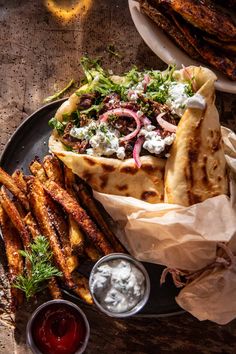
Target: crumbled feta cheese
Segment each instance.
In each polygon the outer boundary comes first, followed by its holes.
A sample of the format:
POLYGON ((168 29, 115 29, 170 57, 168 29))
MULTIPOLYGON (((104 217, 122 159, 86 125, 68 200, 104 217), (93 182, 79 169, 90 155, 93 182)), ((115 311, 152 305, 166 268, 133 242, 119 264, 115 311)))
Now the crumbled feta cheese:
POLYGON ((94 79, 93 81, 94 83, 99 81, 100 77, 100 76, 101 75, 97 74, 94 79))
POLYGON ((92 121, 89 125, 82 127, 78 128, 74 127, 70 130, 70 134, 71 136, 81 140, 87 140, 93 135, 94 135, 97 129, 97 125, 95 121, 92 121))
POLYGON ((120 147, 117 149, 117 153, 115 154, 117 154, 117 158, 123 160, 125 157, 125 148, 124 147, 120 147))
POLYGON ((165 146, 164 139, 163 139, 155 132, 149 132, 145 137, 145 141, 143 145, 143 148, 147 150, 151 153, 156 154, 160 154, 163 150, 164 152, 165 146))
POLYGON ((130 100, 133 101, 137 101, 138 97, 138 93, 139 92, 135 91, 130 95, 130 100))
POLYGON ((186 107, 186 102, 189 97, 186 92, 187 92, 188 85, 183 83, 176 82, 172 82, 169 87, 168 94, 169 96, 166 102, 166 103, 172 111, 174 113, 178 115, 178 116, 182 116, 186 107))
POLYGON ((115 103, 115 99, 113 98, 109 100, 108 103, 109 105, 113 105, 115 103))
POLYGON ((174 142, 176 134, 174 134, 174 133, 170 135, 165 137, 164 140, 166 145, 170 145, 174 142))
POLYGON ((147 133, 148 132, 152 131, 156 129, 156 127, 150 124, 146 124, 148 125, 144 125, 146 126, 142 128, 141 129, 139 133, 139 136, 145 136, 147 133))
POLYGON ((111 156, 115 153, 119 159, 125 159, 125 151, 124 147, 119 147, 119 138, 120 134, 119 134, 118 130, 113 129, 113 130, 109 129, 106 123, 101 123, 93 121, 89 125, 84 127, 78 128, 73 127, 70 132, 70 135, 79 139, 88 141, 91 147, 86 150, 87 154, 95 156, 111 156))
POLYGON ((143 112, 140 110, 138 110, 137 113, 138 117, 139 117, 143 116, 143 112))
POLYGON ((197 93, 196 93, 191 97, 188 96, 187 91, 188 85, 183 83, 176 82, 172 82, 169 87, 169 88, 168 92, 169 96, 166 102, 167 105, 169 106, 173 113, 177 114, 178 116, 182 116, 186 108, 197 108, 202 110, 205 109, 206 103, 204 97, 197 93))
POLYGON ((156 129, 155 126, 150 125, 143 128, 140 131, 139 136, 144 136, 145 140, 143 144, 143 148, 149 151, 150 153, 159 155, 165 149, 166 145, 171 145, 173 142, 175 138, 175 134, 174 133, 164 138, 163 138, 153 129, 156 129))
POLYGON ((140 81, 136 87, 136 90, 139 91, 143 91, 144 87, 144 81, 141 81, 141 83, 140 81))

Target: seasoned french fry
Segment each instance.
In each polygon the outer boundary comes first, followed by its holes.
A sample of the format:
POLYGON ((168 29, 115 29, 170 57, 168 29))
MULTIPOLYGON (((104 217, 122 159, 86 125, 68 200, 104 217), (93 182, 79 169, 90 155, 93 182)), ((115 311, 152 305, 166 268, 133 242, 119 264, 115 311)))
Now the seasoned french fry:
MULTIPOLYGON (((69 231, 68 227, 61 210, 60 210, 59 206, 55 204, 51 198, 47 196, 47 206, 49 213, 50 219, 58 234, 60 239, 60 241, 64 250, 70 272, 74 271, 78 266, 78 260, 76 256, 72 255, 72 251, 69 239, 69 234, 68 236, 69 231)), ((51 156, 45 156, 45 164, 49 172, 51 178, 58 180, 64 177, 59 177, 59 175, 63 176, 63 171, 59 169, 58 164, 57 166, 58 161, 51 160, 51 156)), ((45 171, 43 166, 38 159, 33 160, 29 167, 32 174, 39 179, 40 182, 44 183, 48 178, 45 171)))
POLYGON ((48 285, 49 290, 51 295, 53 299, 62 299, 62 294, 60 289, 58 285, 57 279, 54 276, 53 278, 49 280, 48 285))
POLYGON ((26 195, 27 195, 27 185, 25 180, 24 179, 24 175, 22 171, 18 169, 13 172, 12 177, 14 180, 18 188, 26 195))
POLYGON ((64 217, 63 212, 60 208, 60 206, 55 204, 55 203, 51 198, 47 196, 47 206, 49 214, 51 221, 57 232, 60 238, 60 240, 62 244, 65 248, 67 252, 67 254, 71 254, 71 250, 68 233, 69 232, 67 223, 64 217))
POLYGON ((68 219, 69 227, 69 238, 73 254, 74 253, 82 254, 83 253, 84 245, 84 236, 81 231, 78 225, 71 215, 70 214, 68 219))
POLYGON ((79 264, 77 256, 72 254, 72 250, 69 237, 69 230, 68 226, 60 209, 58 205, 57 206, 51 198, 51 197, 47 195, 46 197, 47 199, 47 205, 49 214, 51 221, 57 232, 59 236, 60 241, 64 250, 65 255, 67 259, 68 267, 70 272, 74 271, 78 266, 79 264))
POLYGON ((74 184, 74 188, 76 191, 80 201, 81 201, 82 205, 86 208, 93 219, 108 239, 114 248, 115 252, 119 252, 123 253, 126 252, 124 248, 118 240, 107 224, 98 208, 98 207, 94 199, 93 199, 84 183, 78 179, 78 180, 77 184, 74 184))
MULTIPOLYGON (((84 246, 84 236, 78 225, 75 221, 71 215, 69 215, 69 238, 73 253, 74 252, 82 253, 84 246)), ((68 193, 73 197, 75 197, 75 193, 73 189, 73 185, 75 182, 75 177, 71 169, 70 169, 65 166, 64 168, 65 182, 65 186, 68 193)))
POLYGON ((33 175, 39 179, 42 183, 46 181, 47 179, 47 177, 44 169, 41 163, 36 159, 32 161, 29 166, 29 169, 33 175))
POLYGON ((79 263, 79 261, 77 256, 72 254, 71 254, 67 256, 67 263, 69 272, 72 273, 77 267, 78 269, 79 263))
POLYGON ((28 229, 33 239, 34 239, 38 236, 42 234, 41 233, 38 226, 36 221, 33 216, 31 212, 28 212, 26 216, 24 217, 24 221, 27 226, 28 229))
POLYGON ((91 242, 104 254, 108 254, 114 252, 113 248, 106 239, 103 233, 99 230, 95 224, 90 218, 83 208, 80 207, 75 198, 71 197, 69 193, 52 180, 49 180, 44 183, 44 187, 47 193, 49 193, 54 200, 61 204, 66 211, 73 217, 80 227, 86 234, 91 242))
POLYGON ((72 252, 77 252, 81 254, 83 252, 84 246, 84 236, 81 231, 78 224, 76 222, 70 214, 68 219, 69 223, 69 237, 72 250, 72 252))
POLYGON ((19 200, 26 210, 29 210, 29 204, 28 200, 26 196, 16 184, 14 179, 8 174, 0 167, 0 184, 2 184, 19 200))
MULTIPOLYGON (((68 266, 71 272, 78 267, 78 260, 76 256, 72 254, 72 250, 70 242, 69 234, 69 230, 64 220, 63 216, 58 207, 53 201, 49 201, 49 207, 51 219, 60 237, 60 240, 68 260, 68 266)), ((46 155, 43 160, 43 167, 46 172, 48 178, 56 182, 62 186, 64 185, 63 169, 62 168, 59 160, 55 157, 50 155, 46 155)))
MULTIPOLYGON (((8 263, 9 275, 9 280, 12 285, 15 280, 16 276, 23 274, 24 266, 22 257, 18 251, 22 248, 20 238, 16 230, 3 208, 0 205, 0 225, 4 241, 7 259, 8 263)), ((11 287, 12 309, 16 309, 23 301, 23 294, 18 288, 11 287)))
POLYGON ((75 285, 74 289, 72 289, 73 291, 87 303, 89 304, 93 304, 93 300, 89 290, 88 280, 83 276, 82 275, 78 275, 78 273, 73 273, 73 278, 75 285))
POLYGON ((50 155, 48 155, 44 157, 43 162, 43 166, 49 179, 52 180, 58 184, 62 187, 64 186, 64 183, 63 170, 61 166, 60 162, 57 158, 57 157, 50 155))
POLYGON ((11 221, 15 227, 18 231, 22 240, 25 250, 30 250, 30 235, 26 226, 19 212, 16 207, 7 194, 5 189, 6 188, 2 187, 0 193, 0 202, 3 208, 9 217, 11 221))
POLYGON ((85 253, 91 261, 95 262, 99 260, 101 257, 100 253, 97 250, 94 246, 90 245, 86 245, 84 251, 85 253))
MULTIPOLYGON (((47 205, 51 221, 56 229, 59 235, 65 254, 68 258, 69 269, 72 271, 78 266, 78 261, 75 256, 71 256, 71 248, 68 235, 69 230, 68 229, 67 224, 61 211, 51 198, 47 198, 47 205)), ((40 180, 43 184, 48 178, 44 169, 43 165, 36 159, 32 161, 29 168, 32 174, 40 180)), ((50 172, 51 173, 50 178, 54 178, 55 173, 56 175, 55 180, 61 179, 58 175, 60 172, 63 177, 62 170, 60 171, 57 165, 57 162, 51 162, 51 156, 47 156, 49 157, 45 157, 45 164, 50 172), (56 168, 53 167, 56 165, 56 168)))
MULTIPOLYGON (((24 181, 24 176, 22 171, 18 170, 15 170, 12 175, 12 177, 14 180, 19 189, 26 194, 27 194, 27 185, 25 179, 24 181)), ((17 201, 15 197, 14 203, 17 209, 18 210, 21 217, 22 217, 23 219, 26 214, 25 208, 22 205, 19 201, 18 199, 17 201)))
MULTIPOLYGON (((40 235, 41 235, 41 233, 39 229, 36 221, 30 211, 25 217, 24 220, 31 234, 33 239, 34 239, 40 235)), ((62 298, 62 294, 57 282, 57 279, 54 277, 48 281, 48 287, 51 295, 53 299, 58 299, 62 298)))
POLYGON ((62 272, 64 276, 66 282, 69 287, 73 287, 73 283, 68 267, 65 257, 64 253, 61 248, 58 240, 57 235, 53 227, 47 208, 47 198, 44 191, 43 187, 40 181, 35 177, 30 177, 27 182, 29 190, 29 198, 31 207, 34 215, 38 223, 43 235, 48 238, 50 246, 54 256, 54 260, 62 272))

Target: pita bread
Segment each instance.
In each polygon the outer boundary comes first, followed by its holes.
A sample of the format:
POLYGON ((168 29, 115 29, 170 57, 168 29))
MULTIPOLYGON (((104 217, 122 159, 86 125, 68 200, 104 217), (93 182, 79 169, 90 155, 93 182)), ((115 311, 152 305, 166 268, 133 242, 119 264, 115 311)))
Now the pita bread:
POLYGON ((165 160, 150 155, 141 157, 142 166, 139 170, 133 159, 119 160, 118 159, 92 156, 84 154, 79 154, 69 151, 67 151, 54 132, 49 140, 49 146, 51 151, 68 167, 76 174, 88 182, 95 191, 111 194, 126 196, 130 196, 139 199, 152 203, 159 203, 164 201, 164 182, 165 160))
MULTIPOLYGON (((220 126, 219 117, 215 104, 215 95, 214 84, 216 77, 210 70, 200 67, 189 67, 188 70, 192 77, 195 77, 198 93, 204 97, 206 102, 206 107, 204 111, 197 109, 187 109, 184 113, 179 123, 175 140, 170 151, 170 156, 167 161, 165 173, 165 202, 189 206, 196 203, 201 202, 208 198, 222 194, 228 194, 228 182, 226 168, 226 162, 223 149, 220 126)), ((176 74, 180 77, 184 71, 180 71, 176 74)))

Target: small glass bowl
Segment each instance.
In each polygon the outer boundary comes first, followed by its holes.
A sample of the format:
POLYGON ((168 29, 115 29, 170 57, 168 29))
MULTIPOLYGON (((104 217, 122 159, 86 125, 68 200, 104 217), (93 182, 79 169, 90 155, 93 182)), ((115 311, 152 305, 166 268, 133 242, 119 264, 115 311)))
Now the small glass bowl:
POLYGON ((46 308, 51 306, 55 304, 60 304, 71 307, 78 312, 81 318, 83 319, 85 327, 86 334, 85 335, 84 341, 82 345, 74 354, 83 354, 87 346, 90 334, 90 328, 89 323, 86 316, 82 310, 75 304, 69 301, 60 299, 56 299, 58 300, 51 300, 44 303, 37 308, 33 313, 28 321, 26 329, 26 338, 27 344, 31 350, 34 354, 43 354, 39 349, 34 341, 33 335, 32 333, 32 329, 34 321, 37 320, 37 316, 46 308))
POLYGON ((149 298, 150 292, 150 279, 148 274, 145 268, 142 263, 138 261, 131 256, 123 253, 112 253, 99 259, 93 267, 89 279, 89 286, 91 294, 93 298, 94 302, 100 311, 111 317, 124 318, 132 316, 138 313, 144 307, 147 302, 149 298), (125 312, 113 312, 103 307, 97 299, 94 293, 92 283, 92 279, 97 267, 106 262, 113 260, 117 260, 119 259, 123 259, 128 261, 132 263, 141 271, 145 278, 145 291, 143 297, 134 307, 129 310, 125 312))

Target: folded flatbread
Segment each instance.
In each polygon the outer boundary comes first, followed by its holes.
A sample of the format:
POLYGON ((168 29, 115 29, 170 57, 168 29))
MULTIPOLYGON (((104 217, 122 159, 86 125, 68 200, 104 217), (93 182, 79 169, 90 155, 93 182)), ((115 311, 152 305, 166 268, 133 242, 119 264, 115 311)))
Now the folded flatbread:
MULTIPOLYGON (((205 97, 206 103, 205 111, 188 108, 185 112, 181 119, 177 129, 176 138, 170 150, 170 156, 167 161, 165 173, 165 202, 187 206, 203 201, 208 198, 218 195, 228 193, 228 182, 226 166, 226 162, 223 149, 220 126, 219 117, 215 104, 215 95, 214 84, 216 77, 210 70, 200 67, 189 67, 188 71, 195 79, 196 84, 198 88, 198 93, 205 97)), ((178 75, 182 75, 183 71, 178 73, 178 75)))
POLYGON ((127 159, 122 161, 117 159, 111 158, 92 156, 84 154, 77 154, 73 152, 64 150, 66 149, 54 133, 50 138, 49 142, 50 150, 68 167, 76 174, 88 182, 93 189, 99 192, 125 196, 129 196, 152 203, 159 203, 164 201, 164 184, 165 160, 151 156, 141 156, 142 165, 139 170, 133 159, 127 159))

